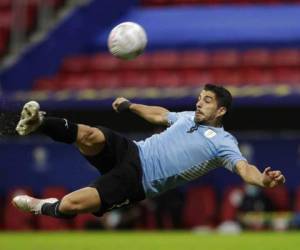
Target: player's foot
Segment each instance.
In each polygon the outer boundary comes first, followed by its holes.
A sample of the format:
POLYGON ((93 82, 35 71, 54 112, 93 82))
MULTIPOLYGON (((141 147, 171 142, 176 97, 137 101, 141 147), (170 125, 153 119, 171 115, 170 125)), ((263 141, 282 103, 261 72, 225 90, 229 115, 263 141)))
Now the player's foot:
POLYGON ((23 136, 28 134, 36 130, 41 124, 45 114, 45 112, 40 111, 40 107, 38 103, 35 101, 32 101, 28 102, 24 105, 22 110, 20 119, 17 125, 16 130, 19 134, 23 136))
POLYGON ((21 210, 26 212, 30 212, 34 214, 41 214, 41 209, 43 204, 48 203, 54 203, 58 201, 58 199, 54 198, 43 199, 39 199, 25 195, 20 195, 13 198, 12 203, 15 207, 21 210))

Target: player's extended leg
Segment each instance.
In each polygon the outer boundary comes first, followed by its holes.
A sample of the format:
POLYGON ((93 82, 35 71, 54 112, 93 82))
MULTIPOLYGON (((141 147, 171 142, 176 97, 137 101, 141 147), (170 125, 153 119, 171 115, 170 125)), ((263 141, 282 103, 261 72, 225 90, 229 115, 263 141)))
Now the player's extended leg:
POLYGON ((21 113, 21 117, 16 129, 19 134, 23 136, 27 135, 37 130, 42 133, 50 137, 54 140, 60 142, 71 144, 75 143, 78 148, 82 154, 90 156, 98 154, 103 148, 105 143, 105 138, 102 132, 97 128, 91 127, 87 125, 77 124, 68 121, 67 119, 51 117, 45 117, 45 112, 40 111, 40 107, 38 103, 34 101, 30 101, 24 105, 23 109, 21 113))

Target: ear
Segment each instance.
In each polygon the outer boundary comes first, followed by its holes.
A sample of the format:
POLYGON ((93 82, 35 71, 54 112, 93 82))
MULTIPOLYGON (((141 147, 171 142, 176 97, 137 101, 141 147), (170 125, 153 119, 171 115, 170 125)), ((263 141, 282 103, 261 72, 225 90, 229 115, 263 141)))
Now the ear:
POLYGON ((219 108, 218 107, 217 113, 217 117, 221 117, 225 115, 227 111, 227 109, 223 106, 219 108))

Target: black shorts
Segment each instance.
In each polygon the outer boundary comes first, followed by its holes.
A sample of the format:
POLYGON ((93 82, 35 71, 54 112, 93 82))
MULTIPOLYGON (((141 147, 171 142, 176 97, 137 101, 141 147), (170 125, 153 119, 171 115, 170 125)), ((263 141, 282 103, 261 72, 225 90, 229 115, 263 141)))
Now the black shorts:
POLYGON ((110 129, 103 127, 98 127, 104 134, 106 141, 104 148, 98 155, 92 156, 84 156, 92 165, 98 169, 101 174, 101 176, 94 181, 90 186, 96 188, 100 196, 101 202, 101 208, 95 215, 100 216, 104 213, 113 209, 125 206, 145 199, 145 195, 142 183, 142 169, 138 149, 134 142, 110 129))

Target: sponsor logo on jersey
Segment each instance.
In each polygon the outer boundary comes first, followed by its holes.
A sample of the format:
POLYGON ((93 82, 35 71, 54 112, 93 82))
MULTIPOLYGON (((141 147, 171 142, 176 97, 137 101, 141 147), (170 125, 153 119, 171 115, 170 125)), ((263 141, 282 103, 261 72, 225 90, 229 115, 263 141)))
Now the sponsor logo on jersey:
POLYGON ((214 138, 212 137, 216 136, 216 132, 212 131, 214 130, 209 129, 204 132, 205 137, 210 138, 214 138))

